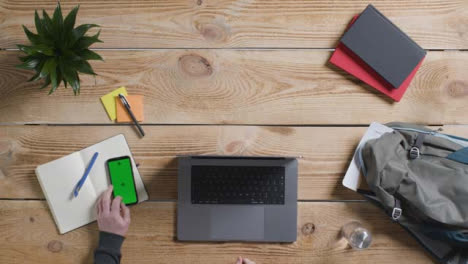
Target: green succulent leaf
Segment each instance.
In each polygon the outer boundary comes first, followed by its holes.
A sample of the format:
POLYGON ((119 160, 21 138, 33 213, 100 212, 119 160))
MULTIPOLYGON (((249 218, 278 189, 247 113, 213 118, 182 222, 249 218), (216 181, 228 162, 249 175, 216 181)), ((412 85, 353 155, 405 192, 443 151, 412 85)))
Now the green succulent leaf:
POLYGON ((45 63, 40 73, 41 78, 42 78, 46 76, 51 74, 51 72, 56 70, 57 62, 55 58, 49 58, 45 63))
POLYGON ((95 27, 99 27, 99 25, 95 24, 82 24, 74 29, 75 36, 76 38, 80 38, 84 36, 88 30, 95 27))
POLYGON ((34 50, 45 55, 50 56, 54 56, 54 52, 53 48, 45 44, 39 44, 41 45, 37 45, 33 46, 34 50))
POLYGON ((60 84, 62 76, 61 77, 60 71, 57 67, 50 72, 50 76, 52 87, 49 92, 49 95, 53 93, 57 88, 60 84))
POLYGON ((44 78, 48 76, 45 75, 41 75, 42 69, 45 63, 45 62, 43 59, 34 69, 36 73, 27 81, 29 82, 36 81, 44 78))
POLYGON ((99 32, 95 35, 90 37, 86 36, 85 36, 81 38, 75 43, 74 48, 74 49, 79 50, 86 49, 93 44, 99 42, 103 42, 97 38, 100 36, 100 31, 97 31, 99 32))
POLYGON ((19 56, 18 58, 21 62, 25 62, 27 60, 29 60, 27 59, 31 56, 19 56))
POLYGON ((75 95, 79 93, 80 87, 80 83, 77 72, 72 69, 71 67, 67 66, 64 65, 63 68, 63 73, 62 71, 65 80, 71 85, 75 95))
POLYGON ((75 95, 79 95, 80 93, 80 79, 78 74, 76 72, 76 80, 77 84, 75 85, 77 88, 78 89, 74 89, 75 95))
POLYGON ((27 82, 35 81, 40 79, 39 76, 40 76, 40 72, 36 72, 27 82))
POLYGON ((77 54, 81 59, 86 60, 101 60, 102 62, 103 58, 100 55, 88 49, 84 49, 77 52, 77 54))
POLYGON ((34 14, 35 21, 35 25, 37 33, 39 36, 44 35, 45 31, 44 33, 42 22, 38 14, 37 10, 35 10, 35 16, 34 14))
POLYGON ((40 72, 35 73, 30 79, 29 78, 27 82, 29 82, 34 81, 40 79, 38 78, 40 74, 40 72))
POLYGON ((41 39, 39 35, 33 33, 23 25, 22 26, 24 31, 27 37, 32 44, 37 44, 41 43, 41 39))
POLYGON ((36 55, 39 53, 41 53, 45 55, 52 56, 54 55, 52 48, 44 44, 39 44, 34 46, 18 45, 16 46, 20 49, 19 50, 24 52, 28 55, 36 55))
POLYGON ((63 76, 60 69, 58 67, 57 69, 57 87, 59 87, 61 82, 63 78, 63 76))
POLYGON ((96 75, 96 74, 93 70, 90 64, 86 61, 79 61, 73 65, 76 70, 82 73, 92 75, 96 75))
POLYGON ((45 80, 44 84, 38 89, 42 89, 46 87, 51 84, 51 81, 50 76, 47 76, 45 79, 45 80))
POLYGON ((59 1, 58 3, 55 10, 54 11, 52 19, 53 26, 56 34, 57 34, 59 39, 61 38, 63 30, 64 24, 61 8, 60 3, 59 1))
POLYGON ((93 24, 84 24, 77 27, 73 30, 73 37, 72 42, 69 43, 69 46, 73 46, 77 40, 78 40, 84 36, 88 30, 95 27, 99 27, 99 25, 93 24))
POLYGON ((82 58, 75 53, 74 51, 70 50, 64 50, 61 57, 64 64, 67 63, 73 63, 73 62, 81 60, 82 58))
POLYGON ((79 10, 79 5, 75 7, 70 12, 65 19, 64 24, 64 31, 66 32, 70 32, 72 31, 76 21, 76 17, 79 10))
POLYGON ((32 47, 33 46, 20 45, 19 43, 17 46, 20 51, 22 51, 28 55, 33 55, 37 53, 32 47))
POLYGON ((43 10, 43 17, 42 22, 43 28, 45 32, 46 35, 48 35, 48 37, 54 38, 55 33, 54 30, 53 24, 51 19, 45 10, 43 10))
POLYGON ((65 87, 66 89, 67 87, 67 80, 66 80, 64 72, 65 72, 64 67, 65 67, 63 62, 63 58, 59 58, 58 68, 59 68, 61 73, 61 77, 63 80, 65 87))
POLYGON ((92 36, 86 36, 87 32, 92 28, 100 26, 93 24, 85 24, 75 27, 79 6, 74 7, 66 16, 63 15, 60 3, 58 3, 51 18, 45 10, 42 10, 42 18, 36 9, 34 13, 34 20, 36 33, 30 31, 27 27, 23 26, 24 32, 31 44, 27 45, 17 45, 20 50, 25 53, 25 56, 19 56, 21 63, 15 67, 34 71, 34 75, 27 81, 36 81, 44 78, 43 88, 50 86, 49 94, 54 93, 63 81, 64 87, 71 86, 75 95, 80 94, 80 82, 79 73, 86 74, 96 75, 88 60, 104 60, 101 56, 88 48, 95 43, 102 42, 99 38, 100 32, 92 36))
MULTIPOLYGON (((42 58, 39 64, 36 66, 35 71, 39 73, 41 73, 43 67, 44 67, 46 61, 44 56, 43 58, 42 56, 42 58)), ((42 76, 40 76, 39 79, 44 77, 42 76)))
POLYGON ((30 55, 34 55, 40 53, 48 56, 52 56, 54 55, 54 51, 53 48, 45 44, 37 44, 39 45, 29 46, 24 46, 22 47, 29 50, 27 51, 26 51, 21 48, 19 49, 30 55))
POLYGON ((15 66, 18 68, 30 70, 34 69, 38 66, 40 62, 40 58, 38 57, 33 56, 29 56, 29 58, 21 64, 15 66))

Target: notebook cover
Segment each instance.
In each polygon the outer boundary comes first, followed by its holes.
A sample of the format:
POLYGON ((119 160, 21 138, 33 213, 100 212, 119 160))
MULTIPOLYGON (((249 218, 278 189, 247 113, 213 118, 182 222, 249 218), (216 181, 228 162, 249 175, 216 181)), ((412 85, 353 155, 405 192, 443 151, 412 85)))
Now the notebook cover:
POLYGON ((367 7, 343 36, 341 42, 375 71, 395 88, 399 88, 425 56, 426 52, 403 32, 371 5, 367 7))
MULTIPOLYGON (((126 98, 131 107, 131 109, 137 121, 142 122, 144 121, 143 104, 143 96, 141 95, 128 95, 130 96, 126 96, 126 98)), ((116 107, 116 113, 117 117, 116 120, 118 123, 122 123, 133 122, 128 112, 124 106, 123 105, 119 97, 115 97, 116 107)))
MULTIPOLYGON (((331 63, 344 70, 369 85, 398 102, 400 101, 410 84, 416 73, 420 67, 424 58, 419 63, 398 89, 395 89, 376 72, 344 45, 340 42, 330 58, 331 63)), ((358 17, 357 14, 352 20, 348 26, 348 29, 358 17)))

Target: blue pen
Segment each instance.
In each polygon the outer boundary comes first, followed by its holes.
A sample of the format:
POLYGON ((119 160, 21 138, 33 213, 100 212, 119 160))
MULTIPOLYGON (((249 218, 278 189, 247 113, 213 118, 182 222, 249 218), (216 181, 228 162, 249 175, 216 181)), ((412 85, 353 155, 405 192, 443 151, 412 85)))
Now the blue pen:
POLYGON ((80 190, 87 178, 97 158, 99 153, 97 152, 95 152, 89 164, 84 173, 84 174, 77 184, 74 190, 74 197, 77 197, 80 190))

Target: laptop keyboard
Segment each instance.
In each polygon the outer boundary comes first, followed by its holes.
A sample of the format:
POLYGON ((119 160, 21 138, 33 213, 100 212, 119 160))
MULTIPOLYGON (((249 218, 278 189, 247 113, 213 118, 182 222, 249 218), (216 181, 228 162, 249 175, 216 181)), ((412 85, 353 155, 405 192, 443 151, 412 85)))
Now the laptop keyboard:
POLYGON ((206 166, 194 165, 191 170, 191 196, 192 204, 284 204, 285 190, 285 171, 284 167, 223 166, 206 166))

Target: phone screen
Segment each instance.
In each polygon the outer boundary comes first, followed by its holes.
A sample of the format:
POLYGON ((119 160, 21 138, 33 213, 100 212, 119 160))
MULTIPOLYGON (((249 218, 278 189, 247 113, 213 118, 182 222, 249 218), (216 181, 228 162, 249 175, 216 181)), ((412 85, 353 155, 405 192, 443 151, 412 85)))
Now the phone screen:
POLYGON ((114 197, 121 196, 124 204, 134 204, 138 202, 138 200, 133 174, 132 166, 130 157, 126 156, 108 160, 107 163, 111 183, 113 186, 113 191, 114 197))

